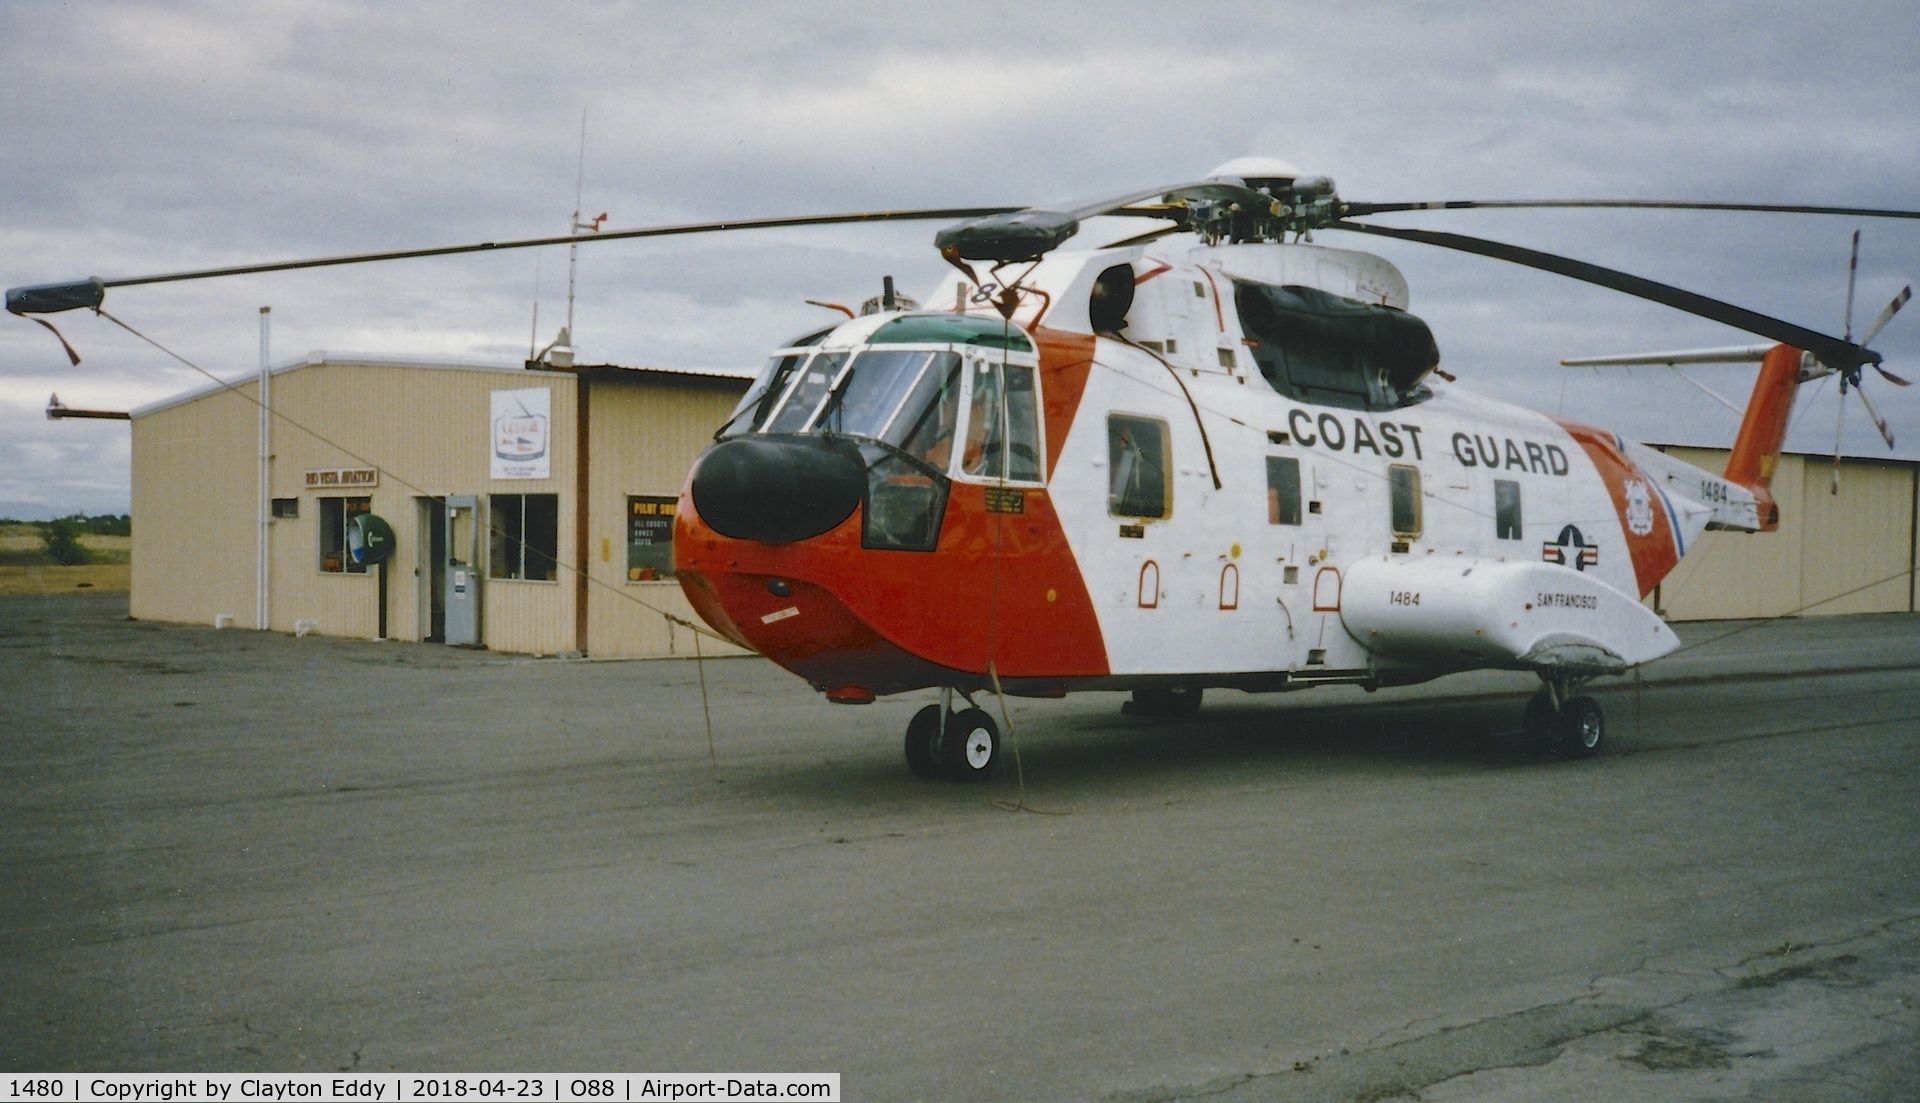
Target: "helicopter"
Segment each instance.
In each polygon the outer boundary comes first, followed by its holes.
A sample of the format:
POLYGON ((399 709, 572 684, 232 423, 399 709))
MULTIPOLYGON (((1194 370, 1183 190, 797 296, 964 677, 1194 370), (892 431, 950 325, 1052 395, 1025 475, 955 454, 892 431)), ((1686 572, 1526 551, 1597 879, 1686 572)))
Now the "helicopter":
POLYGON ((1374 214, 1509 207, 1737 210, 1920 219, 1920 211, 1632 199, 1350 203, 1329 180, 1270 158, 1240 158, 1198 180, 1071 206, 888 211, 668 226, 12 288, 6 307, 23 317, 100 305, 108 287, 490 250, 779 226, 955 219, 933 242, 953 271, 914 306, 887 293, 867 312, 796 338, 775 352, 689 473, 676 508, 674 570, 693 608, 715 631, 798 675, 831 702, 853 704, 931 687, 941 696, 911 717, 902 742, 912 773, 969 782, 993 776, 1003 761, 1000 729, 974 696, 987 692, 1046 698, 1087 690, 1130 691, 1129 711, 1147 716, 1193 716, 1209 688, 1275 693, 1339 684, 1378 690, 1486 668, 1531 672, 1541 680, 1521 724, 1568 759, 1597 755, 1606 743, 1606 713, 1584 686, 1673 652, 1680 641, 1643 600, 1709 529, 1768 532, 1780 523, 1769 485, 1799 385, 1832 374, 1866 403, 1864 368, 1904 386, 1868 345, 1907 299, 1898 295, 1859 341, 1837 337, 1613 269, 1486 239, 1358 221, 1374 214), (1760 367, 1726 470, 1712 473, 1601 429, 1474 394, 1443 369, 1433 331, 1410 311, 1407 279, 1382 256, 1315 243, 1314 232, 1340 231, 1420 242, 1551 271, 1737 327, 1772 344, 1652 354, 1660 363, 1758 359, 1760 367), (1150 220, 1152 228, 1101 248, 1076 245, 1083 221, 1103 215, 1150 220))

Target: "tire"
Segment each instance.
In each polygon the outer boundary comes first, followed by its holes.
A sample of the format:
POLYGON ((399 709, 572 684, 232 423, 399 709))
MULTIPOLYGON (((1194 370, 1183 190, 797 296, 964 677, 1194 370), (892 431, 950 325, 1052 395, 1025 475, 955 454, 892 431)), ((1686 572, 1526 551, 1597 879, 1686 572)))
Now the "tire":
POLYGON ((914 715, 906 730, 904 747, 906 760, 910 770, 916 777, 935 778, 943 776, 938 754, 939 727, 941 710, 939 705, 928 705, 914 715))
POLYGON ((969 708, 955 713, 948 722, 947 735, 938 757, 943 763, 948 777, 955 781, 970 782, 981 781, 991 777, 997 772, 1001 757, 1000 735, 992 718, 983 709, 969 708))
POLYGON ((1160 686, 1139 688, 1132 691, 1132 699, 1123 706, 1123 713, 1130 715, 1171 718, 1185 718, 1195 716, 1201 707, 1204 691, 1202 687, 1190 686, 1160 686))
POLYGON ((1592 697, 1573 697, 1564 703, 1554 725, 1556 748, 1564 758, 1589 758, 1601 753, 1605 742, 1605 719, 1600 704, 1592 697))
POLYGON ((1535 736, 1549 736, 1554 732, 1557 713, 1551 691, 1544 687, 1529 699, 1525 707, 1522 720, 1523 729, 1527 734, 1535 736))

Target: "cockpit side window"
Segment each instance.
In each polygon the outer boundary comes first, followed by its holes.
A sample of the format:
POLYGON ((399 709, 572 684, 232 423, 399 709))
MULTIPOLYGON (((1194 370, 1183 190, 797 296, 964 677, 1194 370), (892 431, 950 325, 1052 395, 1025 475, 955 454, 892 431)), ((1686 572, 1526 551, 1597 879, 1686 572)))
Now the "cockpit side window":
POLYGON ((970 384, 965 440, 959 473, 976 478, 1041 482, 1039 407, 1033 366, 982 359, 973 361, 968 373, 970 384))
POLYGON ((968 475, 987 478, 1005 478, 1005 417, 1000 375, 994 363, 976 361, 971 372, 971 389, 965 447, 962 454, 961 471, 968 475))
POLYGON ((1039 481, 1042 477, 1040 461, 1039 407, 1034 368, 1010 363, 1002 365, 1007 423, 1007 478, 1019 481, 1039 481))

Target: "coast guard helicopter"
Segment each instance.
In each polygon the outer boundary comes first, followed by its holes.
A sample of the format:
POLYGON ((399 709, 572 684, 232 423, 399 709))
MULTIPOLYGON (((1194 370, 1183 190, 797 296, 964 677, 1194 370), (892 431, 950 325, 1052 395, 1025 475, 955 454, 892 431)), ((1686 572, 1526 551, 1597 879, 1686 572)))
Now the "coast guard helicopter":
POLYGON ((1642 601, 1709 527, 1757 533, 1779 525, 1769 485, 1798 385, 1832 373, 1859 396, 1866 366, 1902 386, 1867 345, 1906 300, 1903 291, 1859 340, 1831 336, 1611 269, 1484 239, 1353 221, 1387 212, 1505 207, 1679 208, 1920 218, 1920 211, 1653 201, 1345 202, 1329 180, 1265 158, 1223 164, 1205 179, 1069 208, 902 211, 659 227, 10 289, 7 309, 23 315, 100 305, 106 287, 495 249, 776 226, 958 217, 934 242, 955 270, 913 310, 892 302, 778 349, 687 477, 674 534, 675 571, 693 607, 715 630, 801 676, 833 702, 854 703, 927 687, 943 693, 908 724, 904 753, 914 773, 969 781, 992 775, 1001 761, 1000 731, 985 710, 952 702, 986 690, 1047 698, 1078 690, 1131 690, 1134 712, 1191 715, 1208 687, 1272 693, 1341 683, 1377 689, 1485 667, 1529 671, 1542 680, 1523 723, 1572 758, 1600 751, 1606 717, 1582 685, 1672 652, 1679 640, 1642 601), (1453 384, 1429 327, 1410 312, 1406 279, 1382 257, 1311 242, 1328 228, 1418 241, 1556 272, 1732 325, 1773 344, 1649 355, 1648 363, 1759 360, 1759 374, 1726 470, 1707 472, 1600 429, 1477 396, 1453 384), (1136 216, 1160 225, 1103 249, 1062 249, 1086 218, 1136 216))

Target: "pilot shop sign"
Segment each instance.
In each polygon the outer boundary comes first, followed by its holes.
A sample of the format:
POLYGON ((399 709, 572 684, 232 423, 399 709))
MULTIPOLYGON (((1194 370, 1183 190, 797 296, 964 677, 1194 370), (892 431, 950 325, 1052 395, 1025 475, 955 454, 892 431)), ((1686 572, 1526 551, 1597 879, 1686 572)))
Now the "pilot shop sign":
POLYGON ((492 479, 546 479, 550 477, 551 391, 548 387, 491 391, 490 454, 490 474, 492 479))

